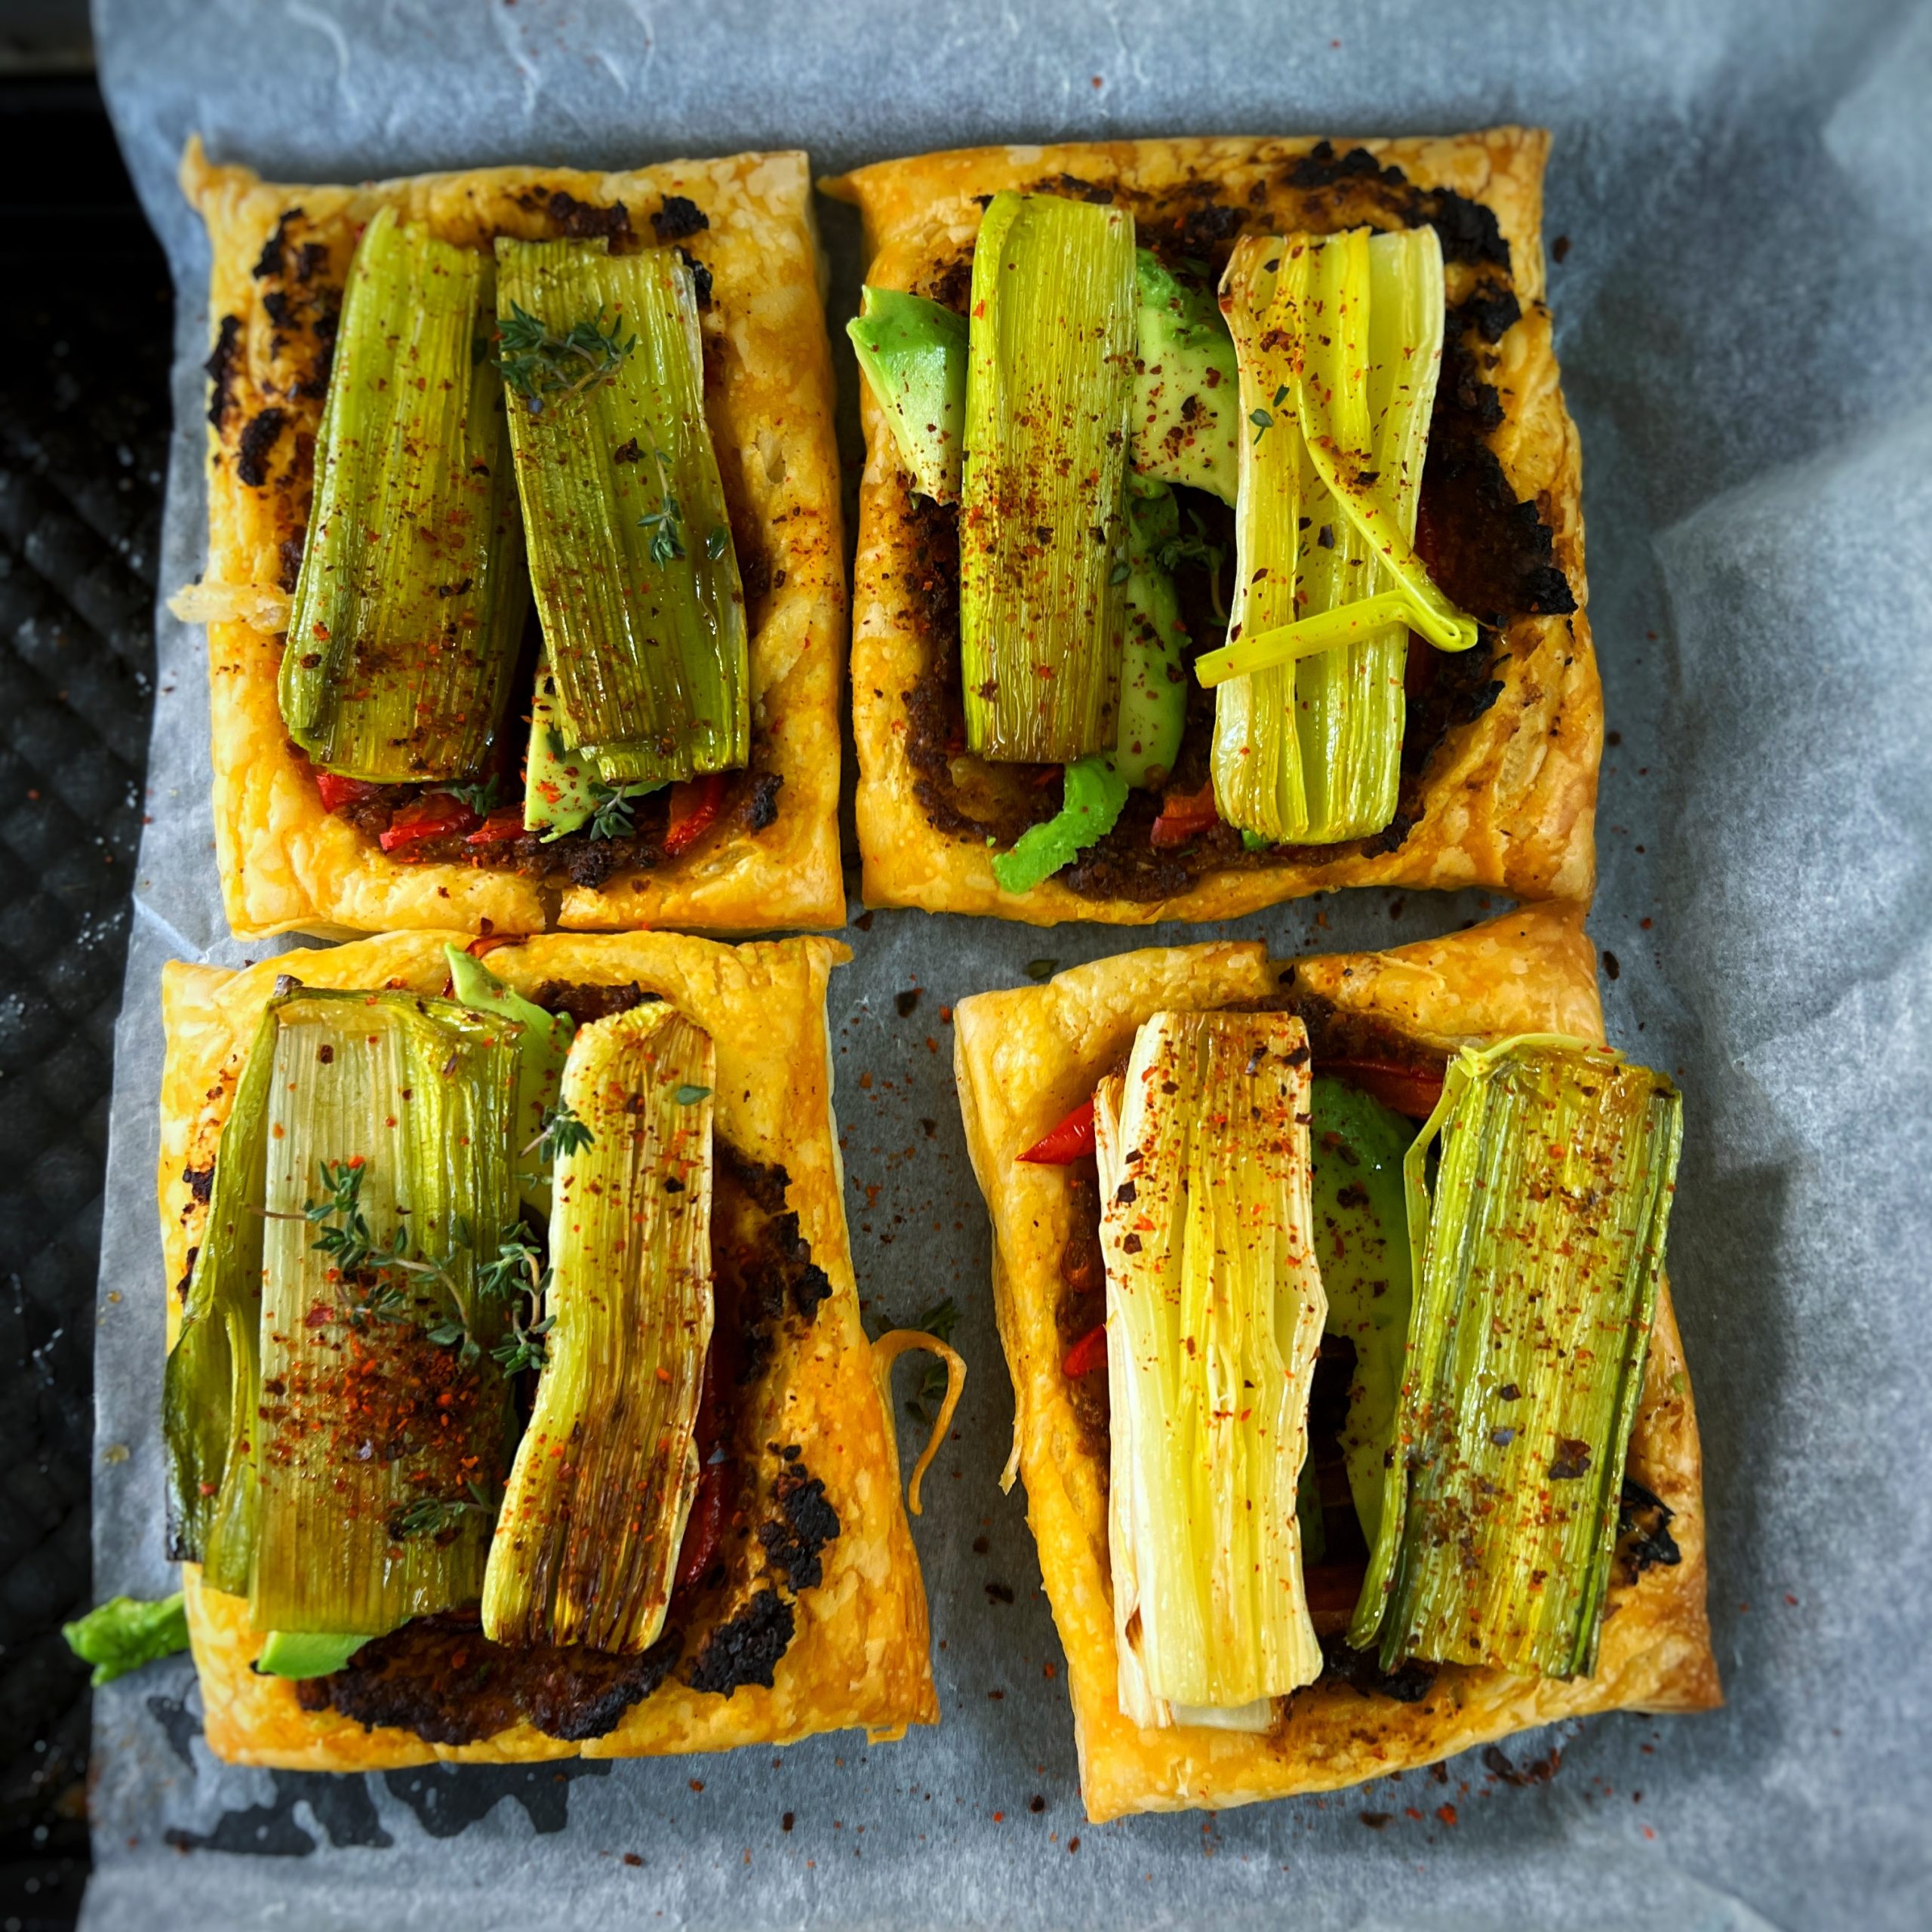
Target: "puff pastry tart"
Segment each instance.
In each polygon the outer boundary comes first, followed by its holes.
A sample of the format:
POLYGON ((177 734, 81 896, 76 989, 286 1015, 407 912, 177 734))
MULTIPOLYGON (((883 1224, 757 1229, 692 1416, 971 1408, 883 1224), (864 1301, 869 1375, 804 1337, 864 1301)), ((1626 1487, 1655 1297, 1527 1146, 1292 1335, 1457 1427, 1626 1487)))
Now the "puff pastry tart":
POLYGON ((845 595, 830 370, 805 157, 755 153, 607 174, 512 166, 352 186, 278 185, 208 161, 194 140, 180 177, 211 239, 208 565, 174 608, 208 626, 216 839, 227 915, 236 934, 623 930, 664 924, 723 933, 841 923, 837 696, 845 595))
POLYGON ((1578 909, 1548 905, 1391 952, 1270 961, 1260 945, 1227 943, 1133 952, 958 1005, 956 1072, 971 1153, 993 1220, 997 1317, 1017 1395, 1014 1454, 1067 1666, 1084 1801, 1091 1816, 1229 1805, 1359 1783, 1561 1718, 1615 1709, 1695 1711, 1720 1701, 1708 1629, 1700 1448, 1687 1370, 1661 1262, 1680 1118, 1674 1088, 1604 1048, 1592 956, 1578 909))
POLYGON ((173 1550, 181 1558, 210 1747, 229 1761, 322 1770, 712 1750, 854 1726, 881 1740, 937 1719, 924 1589, 903 1503, 885 1377, 906 1347, 934 1346, 949 1358, 949 1413, 964 1371, 941 1344, 902 1331, 870 1345, 861 1329, 841 1202, 823 1007, 828 973, 845 949, 823 939, 731 946, 688 937, 542 935, 475 954, 459 934, 414 933, 282 955, 241 973, 176 964, 167 971, 160 1201, 170 1290, 165 1403, 173 1550))
POLYGON ((1558 386, 1540 231, 1545 134, 1504 128, 1439 140, 1195 139, 981 149, 877 164, 823 184, 862 211, 868 266, 863 311, 849 328, 867 380, 852 654, 858 822, 866 901, 1051 922, 1217 919, 1340 885, 1495 886, 1519 898, 1589 899, 1601 700, 1586 617, 1578 441, 1558 386))

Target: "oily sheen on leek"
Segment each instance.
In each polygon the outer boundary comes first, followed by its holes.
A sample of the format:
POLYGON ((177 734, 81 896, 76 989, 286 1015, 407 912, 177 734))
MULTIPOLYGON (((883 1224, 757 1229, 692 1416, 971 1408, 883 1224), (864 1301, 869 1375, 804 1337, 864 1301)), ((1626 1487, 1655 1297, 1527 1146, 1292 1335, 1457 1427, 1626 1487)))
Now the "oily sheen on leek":
POLYGON ((534 592, 566 747, 590 758, 603 782, 669 781, 744 765, 749 755, 748 641, 744 600, 715 451, 704 411, 701 338, 692 273, 672 248, 611 257, 601 241, 498 241, 500 321, 531 318, 556 341, 589 325, 620 347, 604 375, 576 392, 512 394, 512 437, 534 592))
POLYGON ((518 1029, 512 1023, 414 993, 292 991, 275 1016, 265 1183, 256 1543, 249 1595, 254 1627, 286 1632, 383 1633, 412 1617, 475 1601, 481 1588, 492 1518, 509 1450, 509 1385, 491 1352, 504 1334, 505 1303, 488 1291, 480 1269, 517 1214, 509 1131, 517 1078, 518 1029), (355 1261, 321 1246, 332 1232, 352 1231, 355 1214, 377 1254, 355 1261), (354 1212, 309 1214, 348 1195, 354 1212))
POLYGON ((265 1011, 240 1078, 217 1152, 207 1220, 191 1269, 181 1327, 164 1371, 163 1407, 171 1555, 201 1563, 208 1586, 232 1595, 247 1593, 253 1554, 255 1515, 254 1435, 260 1391, 260 1334, 264 1223, 263 1218, 269 1097, 279 998, 265 1011))
POLYGON ((1245 433, 1237 512, 1238 578, 1227 648, 1200 661, 1204 681, 1217 684, 1213 770, 1218 810, 1226 821, 1271 841, 1332 842, 1373 833, 1389 824, 1397 804, 1410 611, 1379 608, 1367 629, 1303 637, 1307 653, 1251 666, 1237 658, 1257 640, 1405 586, 1417 576, 1439 604, 1411 548, 1441 347, 1444 301, 1440 246, 1432 229, 1382 235, 1361 229, 1331 236, 1245 237, 1237 243, 1221 288, 1236 347, 1245 433), (1340 500, 1330 479, 1345 473, 1349 487, 1340 500))
POLYGON ((352 263, 315 452, 313 504, 280 669, 280 703, 290 735, 319 767, 357 779, 389 782, 460 779, 480 769, 505 715, 528 592, 509 468, 502 383, 476 347, 494 309, 494 266, 487 256, 440 241, 385 208, 372 218, 352 263))
POLYGON ((1003 191, 987 207, 976 245, 971 291, 960 546, 961 667, 968 749, 991 760, 1066 764, 1115 747, 1128 573, 1122 504, 1133 380, 1137 295, 1134 220, 1123 208, 1003 191))
POLYGON ((1385 1669, 1412 1657, 1566 1678, 1593 1671, 1614 1551, 1626 1454, 1641 1390, 1681 1139, 1681 1097, 1664 1077, 1576 1041, 1531 1038, 1461 1053, 1451 1065, 1441 1102, 1404 1161, 1416 1287, 1393 1460, 1386 1471, 1380 1525, 1349 1641, 1360 1648, 1377 1642, 1385 1669))
POLYGON ((714 1045, 709 1035, 661 1002, 593 1023, 579 1030, 566 1063, 562 1093, 592 1137, 558 1161, 552 1222, 549 1358, 504 1499, 483 1594, 483 1629, 493 1641, 641 1652, 660 1635, 685 1522, 700 1475, 693 1434, 712 1322, 710 1238, 714 1045))
POLYGON ((1292 1015, 1162 1013, 1150 1017, 1136 1037, 1126 1075, 1103 1081, 1094 1103, 1106 1286, 1112 1442, 1109 1538, 1121 1712, 1143 1728, 1177 1722, 1265 1730, 1274 1700, 1315 1678, 1322 1662, 1306 1601, 1297 1509, 1298 1478, 1306 1454, 1308 1396, 1327 1306, 1309 1236, 1309 1055, 1303 1023, 1292 1015))

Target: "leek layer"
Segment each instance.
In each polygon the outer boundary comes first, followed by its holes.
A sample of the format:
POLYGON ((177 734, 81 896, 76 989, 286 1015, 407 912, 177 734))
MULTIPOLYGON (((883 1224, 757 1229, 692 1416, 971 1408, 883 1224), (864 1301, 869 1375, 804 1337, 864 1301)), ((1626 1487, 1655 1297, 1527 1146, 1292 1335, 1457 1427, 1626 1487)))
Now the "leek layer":
POLYGON ((715 451, 704 412, 701 340, 691 272, 671 248, 613 257, 601 243, 498 239, 500 319, 544 331, 558 344, 581 328, 603 328, 621 351, 581 388, 513 397, 512 435, 530 562, 564 742, 589 758, 603 782, 665 782, 743 765, 749 755, 748 643, 743 596, 715 451))
MULTIPOLYGON (((1230 646, 1312 620, 1425 578, 1411 547, 1441 349, 1444 306, 1439 242, 1428 228, 1393 234, 1243 238, 1223 279, 1223 299, 1238 350, 1244 435, 1237 518, 1237 586, 1229 631, 1230 646), (1345 476, 1344 502, 1331 484, 1345 476)), ((1408 620, 1386 617, 1350 641, 1224 678, 1217 688, 1213 768, 1217 806, 1225 820, 1272 842, 1324 843, 1366 835, 1386 826, 1396 811, 1408 620)))
POLYGON ((280 1007, 274 1044, 266 1186, 257 1537, 250 1595, 254 1627, 287 1632, 383 1633, 411 1617, 476 1600, 508 1444, 508 1383, 490 1352, 503 1335, 505 1308, 480 1265, 515 1217, 509 1142, 520 1030, 511 1022, 415 994, 301 991, 280 1007))
POLYGON ((494 266, 487 256, 440 241, 384 208, 371 220, 352 263, 316 448, 314 499, 280 672, 280 704, 291 737, 318 766, 361 780, 387 782, 458 779, 480 770, 503 721, 527 600, 527 583, 507 456, 502 384, 476 346, 494 307, 494 266))
POLYGON ((1175 1721, 1265 1729, 1275 1699, 1316 1678, 1322 1664, 1303 1589, 1297 1489, 1307 1447, 1306 1404, 1327 1306, 1310 1241, 1308 1050, 1300 1020, 1283 1014, 1158 1013, 1140 1029, 1125 1075, 1101 1083, 1095 1113, 1107 1287, 1112 1457, 1109 1539, 1122 1712, 1143 1727, 1175 1721))
POLYGON ((513 991, 467 950, 453 945, 445 947, 453 998, 473 1012, 496 1015, 518 1026, 518 1072, 511 1122, 511 1145, 517 1184, 525 1204, 547 1217, 552 1202, 552 1140, 564 1066, 575 1026, 567 1013, 552 1014, 513 991))
POLYGON ((1122 511, 1135 328, 1135 255, 1132 217, 1120 208, 1005 192, 994 196, 982 223, 974 258, 960 543, 961 666, 968 749, 992 760, 1067 764, 1115 746, 1127 573, 1122 511))
POLYGON ((247 1592, 254 1550, 256 1417, 260 1399, 260 1344, 264 1238, 263 1200, 278 997, 270 1001, 259 1024, 219 1142, 208 1215, 191 1272, 181 1327, 164 1371, 163 1407, 171 1547, 177 1558, 201 1562, 209 1586, 233 1595, 247 1592))
POLYGON ((549 1357, 504 1499, 482 1597, 485 1634, 498 1643, 590 1645, 600 1650, 641 1653, 660 1634, 685 1522, 700 1474, 693 1435, 713 1315, 710 1259, 713 1044, 709 1035, 661 1002, 592 1023, 579 1030, 565 1070, 564 1097, 592 1137, 558 1161, 552 1226, 549 1357))
POLYGON ((1349 1640, 1361 1648, 1378 1639, 1385 1669, 1409 1657, 1475 1663, 1562 1678, 1592 1671, 1611 1567, 1626 1448, 1639 1398, 1681 1137, 1681 1100, 1668 1080, 1608 1052, 1569 1041, 1526 1039, 1463 1052, 1451 1065, 1442 1100, 1404 1161, 1415 1282, 1395 1457, 1386 1473, 1381 1521, 1349 1640))

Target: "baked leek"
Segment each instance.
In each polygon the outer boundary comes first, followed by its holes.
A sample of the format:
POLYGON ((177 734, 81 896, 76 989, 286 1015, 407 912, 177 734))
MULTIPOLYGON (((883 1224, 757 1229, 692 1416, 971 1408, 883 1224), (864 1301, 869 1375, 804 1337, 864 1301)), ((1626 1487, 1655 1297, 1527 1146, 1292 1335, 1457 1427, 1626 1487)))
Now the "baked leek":
POLYGON ((604 783, 669 781, 743 765, 749 755, 748 645, 745 604, 718 465, 704 410, 702 348, 693 276, 675 248, 611 257, 601 242, 498 239, 500 366, 512 389, 511 432, 530 563, 564 743, 588 759, 604 783))
POLYGON ((1128 572, 1122 509, 1135 334, 1135 256, 1133 217, 1123 208, 1007 191, 994 195, 982 221, 973 262, 960 549, 960 623, 968 749, 988 759, 1063 764, 1114 748, 1128 572))
POLYGON ((1121 1711, 1143 1727, 1181 1721, 1259 1730, 1272 1721, 1272 1700, 1314 1680, 1322 1666, 1303 1588, 1297 1489, 1307 1447, 1307 1406, 1326 1304, 1310 1238, 1308 1044, 1300 1020, 1281 1014, 1158 1013, 1137 1035, 1125 1075, 1103 1081, 1094 1103, 1106 1284, 1112 1450, 1109 1539, 1121 1711))
POLYGON ((315 451, 313 502, 279 674, 280 704, 290 735, 318 766, 357 780, 392 782, 461 779, 478 771, 503 720, 526 604, 527 584, 507 455, 503 387, 477 346, 494 309, 494 267, 488 256, 441 241, 385 208, 371 219, 352 263, 315 451))
POLYGON ((586 1644, 605 1651, 641 1652, 660 1634, 686 1520, 700 1475, 694 1432, 712 1320, 710 1241, 714 1047, 711 1037, 667 1004, 657 1002, 587 1025, 578 1032, 564 1072, 563 1098, 590 1137, 558 1161, 551 1238, 549 1358, 503 1501, 483 1592, 483 1629, 493 1641, 509 1644, 586 1644))
POLYGON ((1451 1064, 1441 1101, 1404 1161, 1415 1288, 1395 1455, 1386 1472, 1380 1520, 1349 1641, 1358 1648, 1377 1642, 1385 1670, 1412 1657, 1563 1678, 1592 1672, 1612 1561, 1627 1445, 1641 1392, 1681 1138, 1681 1099, 1669 1081, 1611 1052, 1545 1036, 1463 1051, 1451 1064))
POLYGON ((526 1205, 546 1217, 552 1205, 552 1170, 559 1121, 567 1118, 560 1109, 561 1075, 575 1026, 568 1013, 550 1013, 509 988, 467 949, 450 945, 445 949, 453 998, 472 1011, 515 1022, 518 1028, 516 1088, 510 1124, 512 1152, 518 1189, 526 1205))
POLYGON ((209 1586, 232 1594, 246 1594, 254 1552, 256 1416, 260 1398, 260 1337, 264 1226, 260 1211, 263 1199, 278 996, 265 1009, 242 1072, 216 1152, 208 1214, 190 1272, 181 1327, 164 1370, 163 1409, 171 1554, 200 1564, 209 1586))
POLYGON ((422 995, 291 989, 275 1014, 264 1197, 256 1541, 249 1593, 254 1626, 266 1632, 380 1634, 413 1617, 476 1600, 509 1444, 509 1383, 494 1352, 506 1326, 503 1284, 485 1264, 515 1219, 509 1140, 520 1031, 513 1023, 422 995))
POLYGON ((1330 843, 1379 831, 1394 817, 1399 783, 1408 626, 1428 623, 1433 641, 1447 648, 1474 642, 1476 630, 1431 585, 1411 547, 1444 324, 1441 255, 1432 229, 1381 235, 1360 229, 1331 236, 1247 237, 1238 242, 1221 286, 1239 364, 1244 437, 1237 517, 1238 579, 1227 646, 1201 660, 1202 681, 1217 685, 1212 772, 1221 817, 1270 842, 1330 843))

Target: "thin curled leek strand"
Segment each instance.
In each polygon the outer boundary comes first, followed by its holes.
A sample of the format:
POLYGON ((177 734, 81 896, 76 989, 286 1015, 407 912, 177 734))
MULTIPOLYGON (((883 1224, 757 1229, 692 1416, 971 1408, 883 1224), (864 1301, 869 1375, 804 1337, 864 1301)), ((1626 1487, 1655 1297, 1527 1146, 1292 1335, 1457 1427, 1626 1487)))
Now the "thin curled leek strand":
POLYGON ((967 1370, 962 1357, 946 1343, 921 1330, 890 1331, 871 1344, 872 1367, 888 1416, 891 1413, 890 1381, 892 1368, 904 1353, 924 1352, 938 1356, 946 1367, 946 1389, 922 1453, 915 1464, 908 1485, 908 1509, 914 1516, 922 1514, 921 1491, 923 1478, 946 1436, 965 1383, 967 1370))

